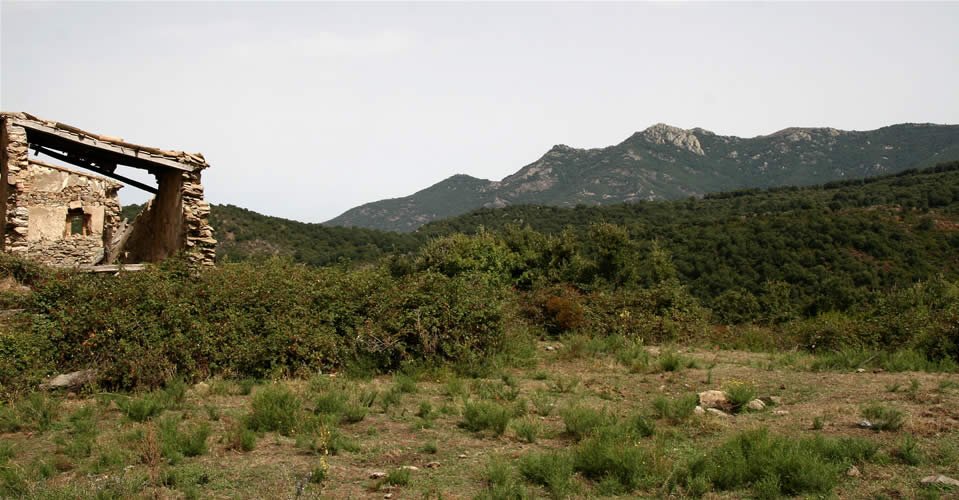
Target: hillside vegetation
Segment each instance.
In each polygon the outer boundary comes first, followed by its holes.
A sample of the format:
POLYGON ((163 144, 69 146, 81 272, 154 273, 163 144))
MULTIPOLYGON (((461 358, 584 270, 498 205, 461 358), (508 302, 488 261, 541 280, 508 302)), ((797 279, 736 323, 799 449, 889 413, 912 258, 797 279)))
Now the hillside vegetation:
MULTIPOLYGON (((813 188, 729 193, 704 199, 573 209, 523 207, 485 211, 428 226, 408 240, 409 251, 386 251, 385 239, 359 245, 374 252, 321 267, 293 261, 304 254, 259 251, 198 271, 175 259, 138 272, 98 275, 46 268, 3 254, 0 263, 0 496, 17 498, 346 497, 368 496, 505 498, 632 497, 780 498, 785 496, 937 498, 955 493, 951 486, 920 483, 922 476, 959 473, 959 279, 956 260, 959 246, 959 163, 890 177, 813 188), (67 393, 36 389, 51 374, 94 369, 94 380, 67 393)), ((235 223, 237 234, 271 221, 251 216, 252 224, 235 223)), ((330 239, 343 230, 308 234, 330 239)))
POLYGON ((790 128, 769 135, 750 138, 723 136, 701 129, 688 130, 657 124, 631 136, 621 143, 604 148, 578 149, 563 145, 555 146, 539 159, 500 181, 490 181, 463 175, 456 175, 409 196, 373 202, 351 209, 325 224, 337 226, 362 227, 409 232, 429 222, 463 214, 479 208, 496 208, 517 205, 539 205, 569 207, 580 205, 609 205, 627 202, 679 199, 738 189, 783 186, 801 186, 894 173, 909 169, 928 167, 940 162, 959 159, 959 125, 901 124, 870 131, 845 131, 828 128, 790 128))

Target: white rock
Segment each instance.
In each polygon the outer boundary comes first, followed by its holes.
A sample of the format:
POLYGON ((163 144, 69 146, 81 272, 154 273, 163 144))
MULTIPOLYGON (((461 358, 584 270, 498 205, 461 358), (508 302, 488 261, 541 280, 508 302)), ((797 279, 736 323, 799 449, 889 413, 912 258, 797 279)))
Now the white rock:
POLYGON ((730 415, 716 408, 707 408, 706 411, 707 412, 715 416, 726 418, 730 417, 730 415))
POLYGON ((855 466, 852 466, 847 470, 846 475, 849 477, 860 477, 861 473, 859 469, 855 466))
POLYGON ((52 389, 78 388, 96 380, 96 371, 91 369, 72 372, 67 374, 62 374, 55 377, 43 386, 52 389))
POLYGON ((694 409, 694 413, 697 415, 705 415, 706 412, 705 411, 703 407, 697 405, 694 409))
POLYGON ((774 410, 773 413, 774 415, 781 416, 788 415, 789 413, 789 411, 780 409, 778 410, 774 410))
POLYGON ((712 408, 727 408, 731 406, 725 392, 718 390, 709 390, 699 393, 699 400, 700 406, 707 409, 712 408))
POLYGON ((439 468, 441 464, 439 463, 441 462, 434 461, 432 462, 430 462, 425 465, 426 468, 439 468))
POLYGON ((759 411, 763 410, 766 406, 764 402, 758 399, 753 399, 745 406, 750 410, 755 411, 759 411))
POLYGON ((922 484, 937 484, 953 486, 959 486, 959 480, 940 474, 940 475, 927 476, 921 479, 922 484))
POLYGON ((369 474, 369 478, 372 479, 381 479, 386 477, 388 475, 384 472, 378 471, 374 471, 369 474))
POLYGON ((419 469, 418 467, 411 465, 405 465, 401 467, 400 468, 400 469, 412 471, 418 471, 419 469))

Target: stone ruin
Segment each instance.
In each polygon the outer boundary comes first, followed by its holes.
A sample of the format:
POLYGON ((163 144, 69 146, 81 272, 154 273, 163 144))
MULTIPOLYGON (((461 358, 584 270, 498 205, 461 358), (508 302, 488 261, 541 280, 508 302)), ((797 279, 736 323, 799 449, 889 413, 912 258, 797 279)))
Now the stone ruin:
POLYGON ((90 133, 66 124, 42 119, 26 113, 0 112, 0 218, 5 223, 0 251, 22 256, 50 265, 108 271, 126 265, 157 262, 182 252, 193 265, 214 265, 216 242, 208 219, 210 208, 204 198, 200 175, 208 165, 202 155, 160 149, 132 144, 117 138, 90 133), (117 192, 125 184, 151 192, 154 196, 132 222, 122 220, 117 192), (154 176, 158 184, 154 187, 125 177, 115 172, 119 165, 145 170, 154 176), (87 173, 40 161, 29 156, 31 151, 92 172, 87 173))

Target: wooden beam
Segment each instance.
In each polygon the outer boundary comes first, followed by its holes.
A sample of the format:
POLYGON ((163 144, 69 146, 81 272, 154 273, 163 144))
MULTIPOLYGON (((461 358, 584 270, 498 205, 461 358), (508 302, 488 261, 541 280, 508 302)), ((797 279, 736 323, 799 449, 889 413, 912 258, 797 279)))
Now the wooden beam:
POLYGON ((18 126, 52 135, 95 149, 125 156, 188 172, 194 171, 194 166, 150 154, 143 148, 132 145, 124 147, 108 142, 98 140, 92 137, 70 132, 27 120, 15 119, 11 123, 18 126))
POLYGON ((125 183, 156 195, 159 192, 157 188, 123 176, 105 168, 95 165, 89 161, 85 162, 80 159, 54 151, 44 147, 37 147, 36 151, 43 153, 51 157, 82 168, 88 169, 102 175, 125 183))
POLYGON ((78 268, 78 270, 86 272, 99 273, 104 272, 141 271, 146 268, 146 264, 125 264, 103 265, 83 266, 78 268))

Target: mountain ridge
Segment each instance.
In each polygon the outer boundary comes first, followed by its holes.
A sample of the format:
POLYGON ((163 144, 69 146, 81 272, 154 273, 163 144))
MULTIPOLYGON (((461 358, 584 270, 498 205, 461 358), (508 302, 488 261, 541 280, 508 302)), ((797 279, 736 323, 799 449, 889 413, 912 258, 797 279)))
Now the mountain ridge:
POLYGON ((719 135, 701 128, 684 129, 663 123, 658 123, 632 134, 618 144, 600 148, 581 149, 562 144, 554 145, 538 159, 498 181, 457 174, 407 196, 365 203, 323 223, 330 226, 361 227, 391 231, 410 232, 431 221, 462 214, 478 208, 497 208, 520 204, 538 204, 555 206, 596 205, 702 196, 711 192, 790 185, 801 186, 845 179, 887 174, 959 158, 959 126, 924 123, 902 123, 867 131, 846 131, 828 127, 788 127, 770 134, 747 138, 719 135))

